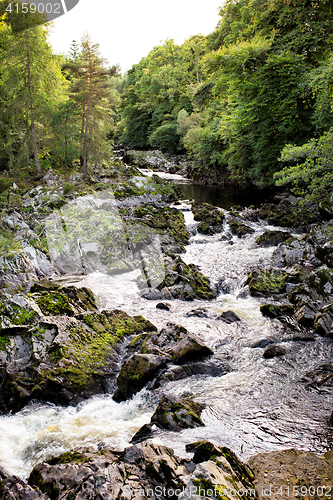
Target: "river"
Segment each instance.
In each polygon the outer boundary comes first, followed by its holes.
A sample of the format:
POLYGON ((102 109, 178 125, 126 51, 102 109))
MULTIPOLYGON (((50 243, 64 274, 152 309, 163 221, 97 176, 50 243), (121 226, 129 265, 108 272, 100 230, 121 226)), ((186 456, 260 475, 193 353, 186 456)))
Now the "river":
POLYGON ((60 407, 49 404, 31 404, 17 414, 0 417, 0 447, 1 465, 7 472, 26 478, 35 464, 63 452, 83 447, 97 447, 101 442, 117 450, 128 446, 132 436, 144 423, 148 423, 162 394, 169 393, 179 396, 192 396, 197 401, 207 405, 201 416, 206 426, 175 433, 159 430, 152 441, 172 447, 179 456, 186 456, 185 444, 202 439, 212 440, 218 445, 228 446, 243 459, 254 453, 291 447, 321 452, 332 447, 333 434, 326 421, 333 408, 333 388, 314 389, 308 386, 303 379, 305 374, 321 364, 332 362, 333 344, 331 340, 317 336, 315 342, 296 342, 290 339, 290 334, 279 321, 264 318, 258 308, 265 300, 250 296, 245 283, 249 271, 259 265, 269 264, 274 248, 259 248, 254 241, 268 226, 261 222, 250 223, 256 232, 244 238, 224 238, 230 232, 226 222, 223 233, 205 237, 197 233, 189 203, 176 206, 183 212, 189 231, 193 234, 182 260, 198 265, 203 273, 210 278, 212 284, 223 282, 223 290, 217 298, 208 302, 196 300, 192 302, 170 300, 171 311, 156 309, 157 301, 143 299, 135 285, 135 276, 130 273, 113 278, 97 272, 83 277, 65 277, 65 283, 89 287, 98 297, 102 308, 121 309, 130 314, 141 314, 160 329, 169 321, 185 326, 214 350, 214 359, 229 367, 227 374, 217 377, 199 375, 168 383, 153 391, 145 388, 128 402, 115 403, 110 395, 96 396, 76 407, 60 407), (264 360, 263 349, 251 347, 254 343, 266 337, 282 342, 288 353, 283 357, 264 360), (226 324, 216 318, 223 312, 231 309, 241 318, 241 322, 226 324), (203 308, 206 317, 188 316, 191 310, 203 308))

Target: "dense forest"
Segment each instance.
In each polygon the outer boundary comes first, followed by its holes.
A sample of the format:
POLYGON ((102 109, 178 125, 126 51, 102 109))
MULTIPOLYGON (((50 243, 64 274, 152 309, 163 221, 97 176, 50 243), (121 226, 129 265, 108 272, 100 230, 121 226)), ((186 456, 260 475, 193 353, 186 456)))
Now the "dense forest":
POLYGON ((67 57, 54 54, 47 40, 48 25, 23 30, 20 16, 5 11, 10 1, 1 0, 0 51, 0 168, 19 178, 31 172, 35 175, 50 167, 64 169, 80 166, 86 176, 98 162, 108 161, 114 142, 137 148, 158 148, 170 153, 187 153, 192 160, 188 170, 194 179, 212 183, 222 179, 241 186, 267 186, 275 183, 292 185, 295 192, 310 197, 322 197, 332 185, 333 97, 333 2, 329 0, 227 0, 220 11, 220 20, 215 30, 208 36, 194 35, 179 46, 169 39, 154 49, 122 77, 118 66, 110 67, 86 33, 80 43, 73 42, 67 57))

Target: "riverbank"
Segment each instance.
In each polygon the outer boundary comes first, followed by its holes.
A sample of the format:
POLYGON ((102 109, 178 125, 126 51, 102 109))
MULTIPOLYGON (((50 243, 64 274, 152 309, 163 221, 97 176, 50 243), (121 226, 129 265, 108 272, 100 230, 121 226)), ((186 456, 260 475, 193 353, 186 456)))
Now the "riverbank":
MULTIPOLYGON (((284 396, 296 405, 300 390, 305 404, 313 405, 307 415, 317 423, 304 441, 287 426, 284 437, 265 429, 258 413, 252 421, 252 432, 263 440, 263 450, 292 446, 321 451, 330 448, 330 428, 328 422, 333 405, 331 390, 332 384, 331 349, 332 223, 319 207, 307 208, 297 223, 293 214, 296 201, 286 196, 269 205, 256 208, 221 210, 212 206, 178 201, 179 193, 155 176, 148 179, 130 166, 130 175, 125 181, 103 174, 88 188, 81 185, 68 196, 56 173, 49 173, 39 188, 23 193, 8 192, 8 204, 2 214, 7 252, 2 269, 2 390, 4 409, 18 410, 29 402, 32 410, 38 399, 62 405, 76 405, 84 411, 84 400, 96 394, 114 394, 113 409, 138 415, 135 424, 127 415, 127 430, 120 441, 114 434, 95 435, 88 455, 72 456, 53 462, 51 458, 65 450, 82 449, 78 441, 66 440, 60 425, 55 433, 40 429, 20 455, 32 458, 32 465, 49 460, 51 464, 41 466, 28 482, 32 488, 42 487, 43 495, 73 495, 73 489, 61 489, 55 479, 60 469, 86 475, 85 487, 96 477, 83 464, 97 460, 96 449, 109 450, 108 467, 125 459, 119 453, 139 430, 135 442, 142 441, 135 450, 148 449, 145 440, 171 443, 179 456, 171 468, 186 467, 170 481, 164 470, 151 477, 149 463, 156 463, 155 453, 163 458, 173 453, 166 451, 129 451, 129 456, 139 453, 147 475, 145 486, 185 486, 191 481, 206 480, 210 484, 224 484, 221 475, 231 466, 229 482, 236 481, 238 491, 247 487, 224 452, 214 450, 219 459, 204 456, 197 463, 181 450, 200 436, 213 436, 219 446, 224 443, 241 454, 243 444, 249 456, 253 445, 244 432, 250 422, 247 410, 264 411, 256 406, 263 393, 254 394, 278 370, 280 375, 264 386, 267 412, 284 396), (43 221, 46 214, 55 213, 55 201, 65 217, 67 206, 80 215, 74 225, 63 219, 75 236, 76 257, 69 260, 72 241, 65 232, 68 248, 53 248, 43 221), (85 244, 84 235, 91 243, 96 235, 93 226, 98 223, 102 251, 85 244), (177 398, 166 407, 162 398, 169 394, 177 398), (309 440, 310 433, 319 433, 321 443, 309 440), (85 276, 73 278, 67 274, 79 269, 85 276), (283 227, 274 228, 261 221, 265 218, 283 227), (250 375, 253 392, 242 382, 250 375), (241 441, 236 437, 238 425, 243 434, 241 441), (88 206, 90 217, 81 217, 88 206), (142 263, 154 260, 153 267, 142 263), (160 404, 163 411, 154 416, 160 404), (153 246, 157 235, 160 246, 153 246), (195 469, 193 463, 206 464, 195 469), (68 275, 59 276, 59 268, 68 275), (159 274, 163 261, 163 276, 159 274), (269 446, 264 448, 269 435, 269 446)), ((35 494, 20 480, 7 479, 4 473, 3 491, 7 494, 15 483, 27 489, 25 495, 35 494)), ((102 482, 105 488, 117 487, 119 495, 125 483, 116 476, 102 482)), ((285 423, 293 412, 285 406, 275 417, 285 423)), ((259 490, 263 464, 251 480, 259 490)), ((34 415, 49 410, 36 405, 34 415)), ((55 423, 57 411, 53 415, 44 429, 55 423)), ((76 487, 76 494, 84 494, 81 485, 76 487)), ((101 494, 95 483, 93 495, 101 494)), ((296 406, 301 415, 305 407, 296 406)), ((265 414, 266 426, 272 424, 265 414)), ((32 415, 29 405, 24 411, 32 415)), ((112 419, 105 426, 115 425, 112 419)), ((98 465, 100 478, 103 467, 98 465)))

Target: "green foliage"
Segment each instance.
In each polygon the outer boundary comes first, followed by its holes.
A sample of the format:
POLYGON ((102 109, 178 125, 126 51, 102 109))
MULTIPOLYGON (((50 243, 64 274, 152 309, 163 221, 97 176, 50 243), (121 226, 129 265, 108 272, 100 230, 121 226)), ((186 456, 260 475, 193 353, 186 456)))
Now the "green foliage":
POLYGON ((179 143, 179 136, 177 133, 177 123, 172 123, 170 124, 164 124, 159 127, 151 134, 149 138, 149 142, 151 146, 161 148, 162 150, 166 150, 172 153, 176 153, 178 148, 180 150, 179 143))
POLYGON ((279 186, 288 186, 296 194, 305 198, 305 201, 323 201, 327 196, 333 192, 333 127, 317 140, 313 139, 301 146, 294 146, 290 144, 286 146, 281 153, 280 161, 288 164, 281 171, 275 174, 276 184, 279 186))
POLYGON ((278 160, 281 150, 287 142, 300 146, 317 134, 326 131, 333 125, 332 102, 333 74, 332 57, 329 52, 333 41, 333 15, 330 1, 276 0, 227 0, 220 11, 221 19, 215 31, 207 37, 192 37, 179 46, 170 40, 153 50, 129 71, 122 99, 122 118, 118 131, 121 140, 135 146, 145 147, 153 145, 173 152, 184 146, 196 163, 189 171, 198 179, 216 179, 227 176, 237 183, 263 186, 274 182, 272 175, 281 168, 278 160))

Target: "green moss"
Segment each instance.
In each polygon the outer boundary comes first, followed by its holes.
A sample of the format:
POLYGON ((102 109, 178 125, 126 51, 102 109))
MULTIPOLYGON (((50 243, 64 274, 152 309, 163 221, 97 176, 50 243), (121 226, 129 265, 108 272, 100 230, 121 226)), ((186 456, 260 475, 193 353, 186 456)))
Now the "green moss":
POLYGON ((177 209, 169 207, 156 207, 149 204, 143 204, 135 208, 134 215, 136 218, 141 219, 144 224, 158 230, 166 231, 173 240, 181 247, 188 244, 190 236, 186 228, 183 214, 177 209))
POLYGON ((285 290, 285 286, 287 275, 284 271, 271 269, 272 270, 254 271, 249 274, 246 284, 248 283, 251 294, 255 295, 259 294, 264 295, 272 293, 281 293, 285 290))
POLYGON ((5 351, 8 346, 10 345, 10 341, 8 337, 6 336, 1 336, 0 334, 0 351, 5 351))
POLYGON ((50 465, 54 465, 63 464, 74 463, 83 464, 89 461, 89 458, 88 458, 83 454, 76 451, 72 452, 66 452, 57 457, 51 459, 46 462, 50 465))
POLYGON ((239 237, 244 236, 247 234, 251 234, 255 232, 251 227, 244 224, 236 220, 233 219, 228 221, 229 223, 230 228, 231 232, 239 237))
POLYGON ((45 315, 66 315, 73 316, 74 312, 70 304, 68 297, 60 292, 54 291, 50 292, 44 291, 33 297, 35 301, 45 315))

